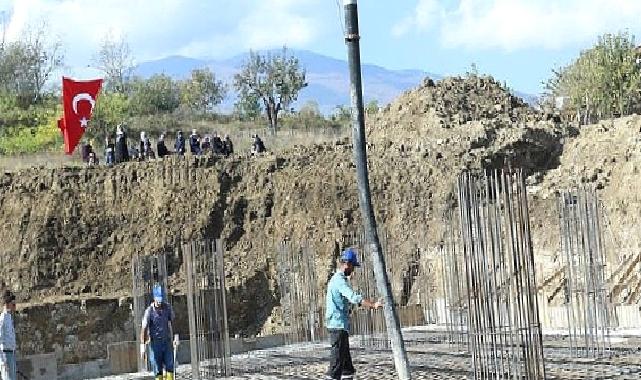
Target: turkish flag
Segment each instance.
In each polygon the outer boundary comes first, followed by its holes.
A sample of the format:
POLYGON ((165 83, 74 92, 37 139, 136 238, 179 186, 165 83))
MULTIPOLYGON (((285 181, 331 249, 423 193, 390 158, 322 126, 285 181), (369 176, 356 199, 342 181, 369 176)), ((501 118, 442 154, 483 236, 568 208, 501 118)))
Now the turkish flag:
POLYGON ((82 137, 94 110, 97 98, 101 88, 103 80, 99 79, 86 81, 78 81, 63 76, 63 95, 62 100, 64 113, 62 118, 58 120, 58 126, 62 132, 65 145, 65 153, 69 155, 72 154, 76 146, 82 137))

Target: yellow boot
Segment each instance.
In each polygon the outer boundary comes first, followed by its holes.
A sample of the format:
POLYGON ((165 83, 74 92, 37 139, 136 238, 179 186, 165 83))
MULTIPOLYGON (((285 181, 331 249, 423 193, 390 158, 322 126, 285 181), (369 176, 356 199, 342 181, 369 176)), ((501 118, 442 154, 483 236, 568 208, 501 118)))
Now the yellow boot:
POLYGON ((165 376, 166 374, 165 380, 172 380, 174 379, 174 375, 173 372, 166 372, 165 376))
POLYGON ((155 380, 163 380, 163 375, 157 375, 155 378, 155 380))

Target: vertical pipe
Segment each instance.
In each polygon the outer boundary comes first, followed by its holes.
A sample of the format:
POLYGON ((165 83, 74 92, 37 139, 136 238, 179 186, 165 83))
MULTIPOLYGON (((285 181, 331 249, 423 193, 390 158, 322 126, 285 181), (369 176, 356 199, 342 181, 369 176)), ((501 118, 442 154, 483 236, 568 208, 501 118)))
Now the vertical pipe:
POLYGON ((348 49, 348 57, 350 72, 352 106, 353 136, 353 144, 359 193, 359 202, 362 215, 367 242, 371 250, 371 257, 378 290, 385 300, 384 313, 388 334, 391 343, 398 379, 405 380, 411 378, 409 364, 401 331, 399 319, 395 306, 378 235, 371 197, 367 160, 361 68, 357 0, 344 0, 346 32, 345 38, 348 49))

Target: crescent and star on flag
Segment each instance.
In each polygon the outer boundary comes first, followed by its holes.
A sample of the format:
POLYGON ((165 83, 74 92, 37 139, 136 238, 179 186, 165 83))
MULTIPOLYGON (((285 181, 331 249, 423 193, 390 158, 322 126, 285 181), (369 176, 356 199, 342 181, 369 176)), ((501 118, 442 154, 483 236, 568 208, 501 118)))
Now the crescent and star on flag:
MULTIPOLYGON (((78 102, 82 100, 86 100, 86 101, 90 102, 91 106, 90 114, 92 114, 95 106, 95 100, 90 94, 86 93, 80 93, 75 96, 72 101, 72 106, 75 114, 78 115, 78 102)), ((80 119, 81 127, 86 129, 88 125, 89 120, 84 116, 80 119)))
POLYGON ((72 154, 88 126, 96 105, 97 99, 102 86, 102 79, 89 80, 85 81, 77 80, 63 76, 63 94, 62 98, 63 112, 63 117, 59 119, 58 124, 64 139, 66 154, 72 154))

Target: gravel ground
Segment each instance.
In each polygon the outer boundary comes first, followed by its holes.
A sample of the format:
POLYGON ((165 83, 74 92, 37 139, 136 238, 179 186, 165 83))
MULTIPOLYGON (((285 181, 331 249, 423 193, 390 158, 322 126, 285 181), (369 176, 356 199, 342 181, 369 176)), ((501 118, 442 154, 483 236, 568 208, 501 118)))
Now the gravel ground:
MULTIPOLYGON (((251 379, 323 379, 327 364, 328 349, 324 344, 297 344, 266 350, 257 351, 247 354, 234 356, 231 361, 232 375, 226 378, 230 380, 251 379)), ((545 357, 546 361, 546 379, 641 379, 641 354, 636 341, 621 345, 607 357, 598 359, 572 358, 561 340, 546 339, 545 357)), ((465 346, 447 344, 437 337, 419 333, 405 334, 413 379, 465 379, 472 378, 473 362, 465 346)), ((352 354, 357 373, 356 379, 369 380, 382 380, 395 379, 394 369, 391 352, 385 348, 374 348, 361 346, 358 339, 352 339, 352 354)), ((152 375, 139 373, 103 378, 107 380, 129 380, 152 379, 152 375)), ((191 365, 180 365, 177 372, 177 379, 192 379, 191 365)))

